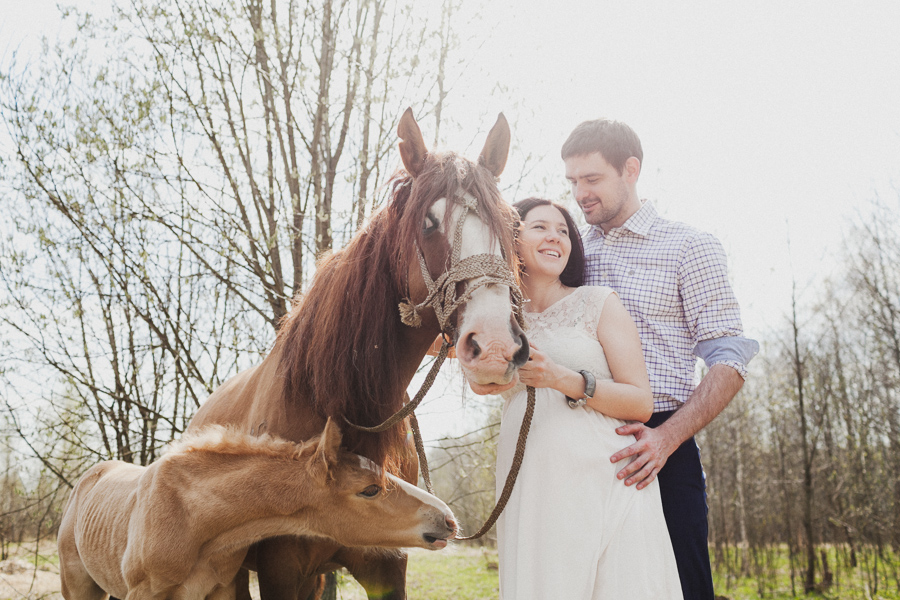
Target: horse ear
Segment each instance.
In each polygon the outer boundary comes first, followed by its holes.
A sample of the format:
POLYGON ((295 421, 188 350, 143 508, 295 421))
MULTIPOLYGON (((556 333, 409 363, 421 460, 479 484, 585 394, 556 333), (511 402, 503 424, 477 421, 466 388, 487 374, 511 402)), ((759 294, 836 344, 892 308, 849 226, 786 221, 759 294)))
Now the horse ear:
POLYGON ((422 171, 427 151, 421 131, 415 119, 411 108, 407 108, 400 120, 398 127, 398 135, 401 140, 399 148, 404 167, 413 177, 417 177, 422 171))
POLYGON ((326 422, 325 427, 320 435, 312 461, 313 469, 327 479, 331 479, 330 475, 331 469, 338 463, 338 453, 342 439, 342 435, 340 429, 330 416, 326 422))
POLYGON ((507 161, 511 137, 509 125, 504 115, 500 113, 496 122, 489 133, 484 147, 479 158, 479 164, 485 167, 497 178, 503 171, 507 161))

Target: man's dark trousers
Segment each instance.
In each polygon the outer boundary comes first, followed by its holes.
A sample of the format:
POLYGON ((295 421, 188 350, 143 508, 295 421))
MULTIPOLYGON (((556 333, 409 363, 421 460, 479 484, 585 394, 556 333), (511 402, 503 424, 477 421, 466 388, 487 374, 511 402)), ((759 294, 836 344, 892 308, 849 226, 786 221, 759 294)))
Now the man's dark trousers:
MULTIPOLYGON (((708 547, 708 527, 707 516, 708 510, 705 486, 705 478, 700 460, 699 449, 693 437, 683 443, 668 459, 658 476, 664 513, 673 547, 684 596, 684 600, 714 600, 714 596, 708 547)), ((666 421, 675 411, 656 412, 646 424, 653 429, 666 421)))

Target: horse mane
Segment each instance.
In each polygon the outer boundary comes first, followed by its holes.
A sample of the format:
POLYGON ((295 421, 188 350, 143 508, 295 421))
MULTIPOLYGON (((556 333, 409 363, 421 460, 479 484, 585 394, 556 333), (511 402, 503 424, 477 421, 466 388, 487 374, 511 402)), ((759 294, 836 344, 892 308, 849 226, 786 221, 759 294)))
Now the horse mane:
MULTIPOLYGON (((402 327, 397 304, 407 295, 407 271, 410 260, 414 260, 416 244, 422 244, 422 225, 430 205, 439 198, 455 199, 466 191, 479 199, 479 214, 505 250, 513 273, 518 272, 513 244, 515 211, 502 200, 493 175, 486 169, 453 153, 428 154, 422 173, 414 179, 402 169, 391 178, 391 199, 345 247, 322 257, 307 293, 296 296, 291 311, 282 319, 276 342, 281 348, 280 374, 284 377, 283 401, 308 405, 317 415, 367 426, 381 423, 402 406, 407 382, 394 367, 401 353, 402 327)), ((398 473, 406 445, 406 429, 401 424, 378 435, 344 427, 344 447, 370 459, 389 472, 398 473)))

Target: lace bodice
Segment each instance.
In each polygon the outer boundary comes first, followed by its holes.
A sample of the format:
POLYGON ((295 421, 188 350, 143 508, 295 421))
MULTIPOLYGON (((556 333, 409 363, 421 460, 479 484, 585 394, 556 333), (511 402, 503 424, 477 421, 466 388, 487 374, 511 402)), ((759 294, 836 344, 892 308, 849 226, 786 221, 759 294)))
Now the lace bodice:
MULTIPOLYGON (((530 342, 546 354, 555 362, 576 371, 587 370, 594 374, 597 380, 608 380, 612 379, 602 346, 597 339, 597 330, 600 317, 605 301, 613 290, 607 287, 593 286, 582 286, 552 305, 542 312, 536 313, 525 310, 526 334, 530 342)), ((507 398, 524 389, 524 385, 520 384, 503 394, 507 398)))

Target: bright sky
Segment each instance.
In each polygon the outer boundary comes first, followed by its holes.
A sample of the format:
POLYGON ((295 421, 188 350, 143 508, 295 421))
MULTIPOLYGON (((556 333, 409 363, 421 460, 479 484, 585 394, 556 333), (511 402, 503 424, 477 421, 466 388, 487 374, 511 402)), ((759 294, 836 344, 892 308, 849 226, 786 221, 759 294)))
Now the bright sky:
MULTIPOLYGON (((566 190, 559 148, 573 127, 583 120, 605 116, 628 122, 642 138, 645 158, 638 190, 665 215, 715 233, 725 245, 748 336, 771 337, 789 309, 792 277, 798 282, 802 303, 814 303, 818 283, 833 271, 847 223, 875 194, 900 205, 900 2, 801 1, 707 2, 556 0, 552 9, 537 0, 493 0, 463 31, 465 64, 445 110, 469 129, 448 137, 447 147, 478 154, 485 133, 501 110, 511 121, 516 149, 502 182, 516 181, 526 153, 539 160, 523 187, 506 192, 510 202, 535 192, 556 195, 566 190)), ((8 50, 8 40, 56 31, 53 3, 47 0, 0 0, 0 57, 8 50)), ((446 422, 449 417, 441 409, 431 423, 446 422)))
POLYGON ((517 107, 504 106, 481 85, 456 84, 471 91, 453 101, 457 109, 468 104, 513 114, 514 135, 521 149, 546 158, 538 171, 558 186, 565 186, 559 149, 573 127, 583 120, 604 116, 630 123, 641 138, 645 156, 638 192, 655 202, 663 214, 715 233, 724 242, 748 332, 761 336, 780 325, 790 302, 791 264, 800 288, 829 274, 847 222, 876 192, 898 203, 900 173, 900 2, 865 3, 817 1, 801 2, 609 2, 559 0, 552 11, 540 8, 545 3, 508 0, 491 4, 503 17, 486 44, 475 54, 468 70, 489 73, 519 102, 517 107))

